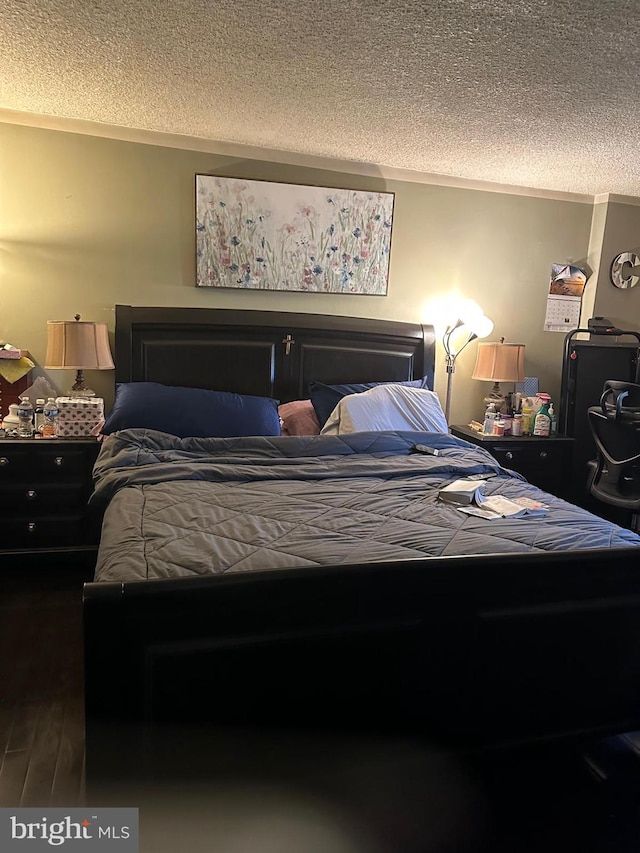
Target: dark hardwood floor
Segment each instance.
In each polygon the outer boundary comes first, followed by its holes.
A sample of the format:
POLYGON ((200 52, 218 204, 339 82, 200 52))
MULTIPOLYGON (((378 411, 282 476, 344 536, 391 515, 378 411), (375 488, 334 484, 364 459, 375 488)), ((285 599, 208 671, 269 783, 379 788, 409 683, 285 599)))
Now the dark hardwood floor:
POLYGON ((91 574, 91 556, 67 558, 55 554, 28 558, 13 554, 0 557, 0 806, 36 806, 59 805, 69 807, 82 804, 84 795, 84 734, 81 603, 82 584, 91 574))

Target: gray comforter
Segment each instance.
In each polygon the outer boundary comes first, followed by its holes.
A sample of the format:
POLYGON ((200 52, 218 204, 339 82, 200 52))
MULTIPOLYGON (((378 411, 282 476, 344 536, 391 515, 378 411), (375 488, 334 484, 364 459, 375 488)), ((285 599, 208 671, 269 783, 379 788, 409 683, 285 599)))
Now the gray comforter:
POLYGON ((93 501, 106 509, 96 575, 97 581, 181 577, 225 572, 419 558, 430 556, 560 550, 640 545, 640 537, 532 487, 517 474, 503 469, 485 450, 448 435, 412 432, 363 432, 340 436, 215 439, 182 439, 149 430, 125 430, 110 437, 102 448, 94 470, 95 490, 93 501), (486 493, 542 498, 550 507, 547 517, 489 520, 468 516, 437 499, 438 488, 457 478, 476 473, 494 474, 486 483, 486 493), (438 456, 409 452, 418 443, 439 449, 438 456))

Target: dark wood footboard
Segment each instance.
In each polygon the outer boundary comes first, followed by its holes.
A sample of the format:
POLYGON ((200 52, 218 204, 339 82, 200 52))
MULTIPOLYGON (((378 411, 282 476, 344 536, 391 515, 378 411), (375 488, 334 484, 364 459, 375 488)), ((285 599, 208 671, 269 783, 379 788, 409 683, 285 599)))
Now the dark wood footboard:
POLYGON ((421 732, 448 744, 476 746, 573 734, 630 730, 640 726, 640 567, 636 548, 561 553, 439 558, 390 564, 380 563, 149 582, 86 584, 84 594, 87 737, 99 723, 203 722, 221 724, 421 732))

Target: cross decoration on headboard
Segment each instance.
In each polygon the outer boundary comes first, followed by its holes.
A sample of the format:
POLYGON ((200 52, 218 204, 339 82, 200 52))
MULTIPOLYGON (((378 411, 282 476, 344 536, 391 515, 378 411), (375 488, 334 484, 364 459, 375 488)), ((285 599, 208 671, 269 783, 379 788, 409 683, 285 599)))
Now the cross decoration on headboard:
POLYGON ((287 334, 285 338, 280 342, 285 344, 285 356, 289 356, 290 354, 291 345, 295 344, 295 340, 292 338, 291 334, 287 334))

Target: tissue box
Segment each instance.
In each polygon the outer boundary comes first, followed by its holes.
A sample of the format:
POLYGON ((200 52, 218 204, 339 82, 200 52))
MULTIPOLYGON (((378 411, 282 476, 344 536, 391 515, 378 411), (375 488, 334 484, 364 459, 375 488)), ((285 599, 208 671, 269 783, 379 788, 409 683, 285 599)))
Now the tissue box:
POLYGON ((90 436, 93 430, 104 418, 104 399, 97 397, 58 397, 56 401, 59 412, 58 416, 57 433, 59 437, 81 437, 90 436))

